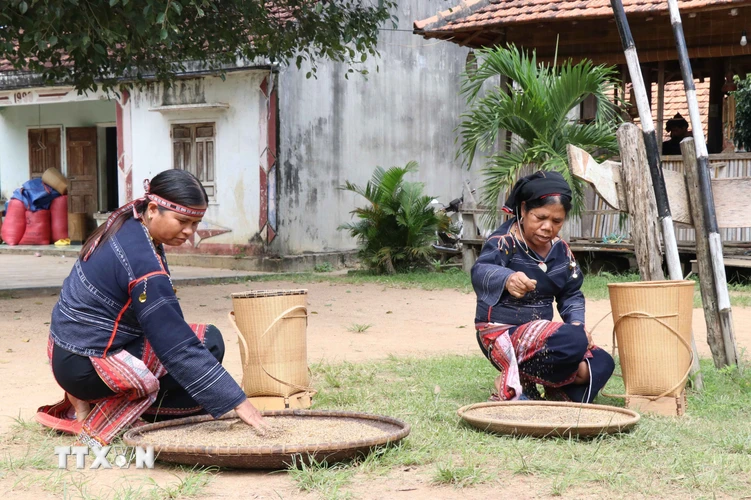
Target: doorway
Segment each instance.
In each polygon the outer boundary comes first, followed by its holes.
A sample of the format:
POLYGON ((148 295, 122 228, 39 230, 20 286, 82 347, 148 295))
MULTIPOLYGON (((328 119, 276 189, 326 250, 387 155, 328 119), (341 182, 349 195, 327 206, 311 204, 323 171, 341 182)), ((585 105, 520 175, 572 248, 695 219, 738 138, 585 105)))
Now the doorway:
POLYGON ((119 206, 119 195, 117 157, 117 130, 115 125, 109 124, 98 124, 98 176, 99 212, 110 212, 116 210, 119 206))

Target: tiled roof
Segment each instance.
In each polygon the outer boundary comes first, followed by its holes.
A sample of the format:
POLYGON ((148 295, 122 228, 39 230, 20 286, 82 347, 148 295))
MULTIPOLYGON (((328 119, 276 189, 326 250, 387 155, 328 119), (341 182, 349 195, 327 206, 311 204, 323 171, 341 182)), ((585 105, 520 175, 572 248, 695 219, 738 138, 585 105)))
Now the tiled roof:
MULTIPOLYGON (((665 130, 665 124, 678 113, 690 123, 690 120, 684 87, 682 81, 673 81, 665 84, 664 99, 664 106, 662 130, 657 132, 663 134, 663 140, 667 140, 671 137, 665 130)), ((701 82, 695 79, 696 95, 701 116, 702 126, 705 136, 708 130, 709 93, 710 85, 709 81, 701 82)), ((655 123, 655 127, 657 127, 658 98, 658 86, 653 82, 651 90, 651 104, 652 116, 655 123)), ((638 124, 640 120, 637 116, 633 122, 638 124)), ((627 87, 627 92, 630 92, 630 83, 627 87)))
MULTIPOLYGON (((557 20, 612 18, 613 14, 610 1, 606 0, 468 0, 448 10, 441 12, 431 18, 414 21, 414 29, 421 32, 438 31, 450 31, 483 27, 499 27, 508 25, 557 20)), ((677 0, 682 12, 701 10, 712 8, 726 8, 751 4, 751 0, 677 0)), ((622 0, 627 14, 656 14, 668 11, 668 3, 664 0, 622 0)))
MULTIPOLYGON (((669 82, 665 84, 663 122, 663 133, 666 139, 670 137, 664 129, 665 123, 679 113, 688 121, 690 121, 685 91, 682 81, 669 82)), ((709 91, 710 85, 707 79, 703 84, 697 80, 695 82, 698 105, 701 115, 702 127, 706 136, 708 129, 707 129, 709 106, 709 91)), ((655 121, 657 116, 657 84, 653 84, 652 89, 653 114, 655 121)))

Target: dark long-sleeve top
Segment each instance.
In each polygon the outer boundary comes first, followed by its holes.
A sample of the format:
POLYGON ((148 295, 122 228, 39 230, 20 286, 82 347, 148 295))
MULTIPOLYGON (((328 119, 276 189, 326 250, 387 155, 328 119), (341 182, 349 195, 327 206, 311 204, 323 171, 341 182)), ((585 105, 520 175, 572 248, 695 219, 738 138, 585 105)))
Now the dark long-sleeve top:
POLYGON ((517 241, 510 231, 516 220, 512 219, 506 222, 488 238, 471 272, 472 283, 477 296, 476 321, 518 325, 540 319, 553 320, 553 300, 556 301, 560 317, 567 323, 578 321, 583 324, 585 320, 585 299, 580 289, 583 282, 583 277, 567 244, 558 238, 553 243, 549 254, 543 260, 530 249, 525 251, 526 245, 517 241), (522 271, 531 279, 537 281, 536 288, 521 298, 515 298, 506 289, 506 283, 511 274, 522 271), (547 273, 543 270, 530 254, 547 265, 547 273))
POLYGON ((162 247, 155 247, 145 227, 136 219, 129 219, 110 239, 100 245, 87 261, 77 260, 70 274, 64 282, 59 299, 52 312, 50 335, 55 344, 71 352, 85 356, 103 357, 121 350, 125 345, 145 337, 152 346, 161 363, 180 385, 212 416, 219 417, 237 406, 246 399, 244 392, 210 352, 203 345, 185 321, 169 276, 169 271, 162 247), (142 293, 146 295, 146 300, 141 302, 142 293))

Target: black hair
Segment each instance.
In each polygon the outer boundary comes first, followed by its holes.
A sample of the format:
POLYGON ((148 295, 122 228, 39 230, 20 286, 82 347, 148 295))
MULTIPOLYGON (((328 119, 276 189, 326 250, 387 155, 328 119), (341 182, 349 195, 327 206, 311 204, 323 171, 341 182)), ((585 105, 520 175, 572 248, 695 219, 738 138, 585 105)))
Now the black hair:
MULTIPOLYGON (((176 204, 191 207, 204 206, 208 204, 208 196, 200 181, 188 171, 177 169, 171 169, 159 173, 150 181, 149 192, 176 204)), ((133 210, 126 210, 115 219, 108 229, 105 223, 96 229, 89 237, 83 246, 79 255, 82 258, 87 254, 94 243, 101 236, 99 246, 105 242, 120 229, 126 220, 133 218, 133 210)), ((134 206, 137 213, 144 214, 150 200, 146 199, 136 203, 134 206)), ((160 212, 168 209, 159 206, 160 212)))
MULTIPOLYGON (((572 207, 572 201, 570 197, 566 195, 557 195, 553 196, 548 196, 532 200, 528 200, 524 203, 527 211, 549 205, 559 203, 563 206, 566 215, 567 217, 572 207)), ((521 213, 520 209, 517 213, 521 213)))

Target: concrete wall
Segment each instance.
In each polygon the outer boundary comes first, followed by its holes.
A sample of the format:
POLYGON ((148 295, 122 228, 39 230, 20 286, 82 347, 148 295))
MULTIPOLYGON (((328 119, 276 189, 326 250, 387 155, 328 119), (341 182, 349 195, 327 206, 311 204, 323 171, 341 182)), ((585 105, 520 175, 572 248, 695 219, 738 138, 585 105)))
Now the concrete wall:
MULTIPOLYGON (((455 0, 400 0, 398 31, 392 31, 389 23, 382 32, 379 43, 380 59, 369 59, 364 65, 371 73, 365 78, 356 74, 345 80, 345 66, 324 61, 319 64, 318 79, 305 79, 306 67, 299 70, 293 65, 281 69, 279 93, 280 146, 279 155, 279 233, 271 248, 281 254, 343 250, 355 248, 356 242, 336 226, 351 220, 349 212, 363 200, 335 188, 348 180, 360 184, 366 183, 376 165, 386 168, 416 160, 421 168, 416 178, 426 183, 426 193, 436 196, 445 203, 461 195, 463 179, 471 175, 454 159, 457 149, 454 130, 464 109, 464 100, 459 94, 459 76, 464 70, 468 50, 448 42, 428 41, 411 33, 412 21, 430 16, 455 4, 455 0)), ((472 176, 480 169, 473 168, 472 176)))
MULTIPOLYGON (((63 126, 63 144, 65 135, 64 127, 78 127, 93 126, 98 123, 115 122, 115 102, 99 100, 67 103, 12 106, 0 108, 0 198, 9 199, 13 191, 29 179, 29 167, 28 128, 41 126, 49 128, 63 126)), ((62 169, 66 171, 64 146, 62 152, 62 169)))
POLYGON ((130 111, 133 164, 133 197, 140 197, 143 193, 142 180, 173 167, 171 134, 171 124, 215 122, 215 140, 216 198, 211 202, 204 219, 206 228, 228 228, 232 231, 213 237, 206 243, 218 253, 237 253, 235 246, 247 245, 259 232, 259 179, 260 131, 265 122, 265 109, 262 117, 263 96, 259 85, 269 72, 260 70, 227 74, 226 81, 213 77, 179 81, 174 88, 165 92, 162 86, 153 86, 142 91, 134 91, 130 111), (150 108, 171 105, 225 103, 231 105, 225 110, 202 109, 189 111, 150 111, 150 108))

